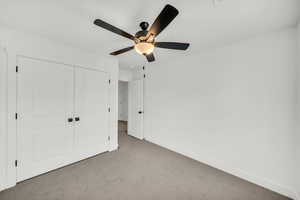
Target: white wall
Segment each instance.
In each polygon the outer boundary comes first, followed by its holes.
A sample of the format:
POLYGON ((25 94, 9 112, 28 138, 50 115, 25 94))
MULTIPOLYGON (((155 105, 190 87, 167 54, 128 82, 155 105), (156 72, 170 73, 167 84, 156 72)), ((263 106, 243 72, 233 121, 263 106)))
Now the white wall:
MULTIPOLYGON (((5 171, 6 165, 6 153, 5 155, 6 149, 4 143, 6 140, 7 134, 6 136, 7 116, 7 90, 6 83, 7 78, 6 74, 7 70, 7 55, 5 49, 0 46, 0 180, 6 180, 6 169, 5 171)), ((5 187, 3 181, 2 182, 0 181, 0 191, 5 187)))
POLYGON ((297 101, 298 105, 298 116, 297 120, 298 124, 297 129, 297 136, 295 142, 296 140, 296 159, 297 163, 296 168, 297 175, 296 176, 296 186, 298 194, 298 199, 300 200, 300 162, 300 22, 298 25, 298 33, 297 31, 298 39, 298 76, 298 80, 297 84, 298 90, 298 97, 297 101))
POLYGON ((132 70, 128 69, 119 69, 119 80, 122 81, 127 81, 127 82, 132 80, 132 70))
MULTIPOLYGON (((117 149, 118 145, 117 125, 118 113, 118 98, 117 100, 118 92, 118 63, 115 59, 104 57, 102 58, 98 55, 94 55, 76 48, 70 47, 45 38, 43 38, 37 35, 24 33, 19 31, 12 30, 5 27, 0 27, 0 46, 6 47, 8 55, 8 124, 8 133, 7 142, 0 141, 0 146, 5 145, 6 152, 4 153, 8 156, 8 160, 6 161, 1 157, 0 162, 6 162, 7 170, 7 180, 0 179, 0 182, 5 185, 5 188, 11 187, 15 185, 16 175, 16 171, 14 166, 14 162, 16 158, 16 123, 14 117, 16 110, 16 79, 15 66, 17 65, 16 60, 16 55, 21 55, 50 60, 72 65, 91 67, 97 68, 109 72, 111 77, 110 94, 111 109, 110 120, 110 150, 117 149)), ((0 126, 4 125, 1 122, 0 126)))
POLYGON ((145 131, 146 139, 153 142, 248 180, 289 196, 295 197, 294 176, 294 147, 296 104, 295 82, 296 76, 296 29, 289 29, 283 31, 270 33, 221 48, 208 50, 204 52, 192 52, 193 49, 174 57, 167 62, 157 62, 148 66, 147 70, 145 102, 145 131))
POLYGON ((119 107, 118 108, 118 120, 127 121, 128 119, 128 82, 123 81, 119 81, 118 92, 119 95, 118 96, 119 107))

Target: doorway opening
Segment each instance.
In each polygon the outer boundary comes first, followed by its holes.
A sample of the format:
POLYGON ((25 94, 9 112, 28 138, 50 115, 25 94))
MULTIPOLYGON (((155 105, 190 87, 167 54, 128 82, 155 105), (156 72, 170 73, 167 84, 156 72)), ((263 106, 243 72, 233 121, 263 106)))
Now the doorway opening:
POLYGON ((118 120, 119 138, 121 139, 128 135, 140 140, 144 139, 143 130, 143 117, 144 113, 143 104, 143 79, 136 80, 131 80, 127 82, 125 81, 119 81, 118 92, 119 97, 118 98, 118 107, 119 105, 118 114, 118 120))
POLYGON ((128 99, 129 101, 128 94, 128 85, 129 85, 127 81, 119 81, 118 84, 118 127, 119 137, 125 136, 128 135, 128 99))

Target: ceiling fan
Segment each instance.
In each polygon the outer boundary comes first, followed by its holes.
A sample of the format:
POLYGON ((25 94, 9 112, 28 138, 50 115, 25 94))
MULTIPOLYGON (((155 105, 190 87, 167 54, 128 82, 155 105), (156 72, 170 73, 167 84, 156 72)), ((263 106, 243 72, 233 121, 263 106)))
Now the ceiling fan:
POLYGON ((97 18, 94 22, 94 24, 112 32, 127 38, 135 42, 134 46, 129 47, 110 53, 110 55, 118 55, 134 49, 140 54, 144 55, 147 58, 148 62, 153 62, 155 59, 153 52, 155 47, 169 49, 181 50, 185 50, 189 47, 189 43, 167 42, 156 42, 155 40, 158 35, 162 32, 179 13, 177 9, 171 5, 167 4, 163 9, 159 15, 151 26, 148 31, 149 24, 146 22, 140 22, 140 26, 142 30, 138 31, 134 36, 120 29, 101 20, 97 18))

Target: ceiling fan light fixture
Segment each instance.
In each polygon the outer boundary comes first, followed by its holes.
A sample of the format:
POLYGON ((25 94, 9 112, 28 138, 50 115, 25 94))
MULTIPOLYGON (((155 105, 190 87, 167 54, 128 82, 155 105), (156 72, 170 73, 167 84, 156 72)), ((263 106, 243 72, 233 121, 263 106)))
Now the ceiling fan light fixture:
MULTIPOLYGON (((171 5, 167 4, 162 10, 158 16, 148 30, 149 24, 148 22, 142 22, 140 25, 141 29, 133 35, 114 26, 100 19, 95 19, 94 24, 113 33, 117 34, 121 36, 129 39, 133 41, 134 45, 112 52, 109 54, 116 56, 127 52, 133 49, 138 53, 146 57, 147 61, 151 62, 155 61, 155 57, 153 53, 154 48, 161 48, 175 50, 185 50, 189 47, 189 43, 171 42, 155 42, 156 38, 175 18, 179 13, 177 9, 171 5)), ((216 1, 224 1, 222 0, 213 0, 216 1)))
POLYGON ((134 47, 136 51, 137 52, 142 55, 148 55, 152 53, 154 49, 154 45, 151 43, 145 42, 141 42, 136 44, 135 45, 134 47))

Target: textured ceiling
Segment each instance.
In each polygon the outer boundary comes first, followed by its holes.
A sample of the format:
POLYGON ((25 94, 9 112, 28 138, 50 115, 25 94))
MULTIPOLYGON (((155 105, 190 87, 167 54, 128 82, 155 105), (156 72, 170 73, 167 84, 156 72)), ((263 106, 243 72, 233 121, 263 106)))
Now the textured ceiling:
MULTIPOLYGON (((117 0, 28 0, 0 0, 0 23, 11 27, 39 34, 44 36, 72 46, 78 47, 91 52, 96 52, 100 54, 107 54, 112 51, 132 45, 132 41, 101 29, 93 25, 93 19, 98 18, 104 20, 133 34, 139 30, 139 23, 142 21, 147 21, 151 24, 157 16, 165 4, 169 3, 176 7, 180 12, 177 18, 173 22, 157 39, 157 41, 168 41, 189 42, 192 44, 190 49, 186 52, 177 52, 171 53, 167 50, 161 49, 155 51, 157 59, 170 59, 174 56, 184 56, 205 48, 225 44, 233 41, 238 40, 263 32, 278 29, 296 24, 300 13, 300 0, 221 0, 217 6, 214 5, 213 0, 191 0, 187 1, 179 0, 154 0, 150 1, 130 0, 123 1, 117 0)), ((145 62, 146 59, 132 51, 118 57, 122 67, 132 67, 145 62)))

